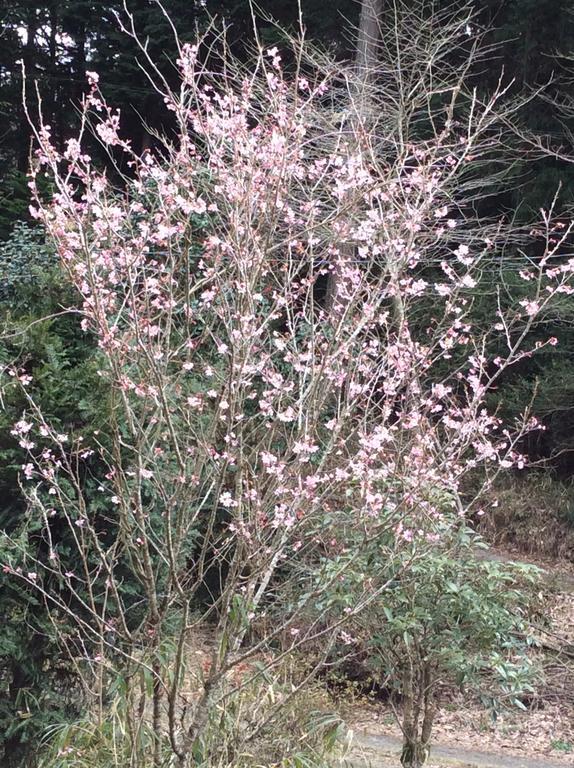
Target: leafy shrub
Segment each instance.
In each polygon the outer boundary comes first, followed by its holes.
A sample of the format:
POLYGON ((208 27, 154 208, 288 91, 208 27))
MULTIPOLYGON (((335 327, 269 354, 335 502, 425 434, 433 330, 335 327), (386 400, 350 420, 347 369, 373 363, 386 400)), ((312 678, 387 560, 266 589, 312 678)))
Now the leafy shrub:
MULTIPOLYGON (((522 706, 521 697, 532 692, 533 669, 526 652, 530 644, 527 621, 530 602, 529 592, 536 581, 537 570, 529 566, 509 565, 476 557, 475 548, 481 544, 480 539, 465 527, 447 545, 447 538, 431 553, 420 559, 413 548, 409 569, 398 575, 377 605, 360 616, 353 630, 343 636, 344 644, 339 646, 341 655, 348 656, 353 650, 361 655, 374 678, 401 702, 403 739, 402 764, 411 768, 422 765, 428 757, 434 719, 445 684, 455 685, 478 694, 491 707, 506 704, 522 706)), ((372 553, 357 561, 358 572, 368 575, 374 568, 372 553)))
POLYGON ((57 257, 53 247, 48 244, 43 229, 20 221, 15 223, 13 230, 6 241, 0 243, 0 302, 4 303, 12 299, 21 306, 26 298, 31 304, 38 301, 39 296, 38 291, 33 289, 45 285, 49 273, 57 268, 57 257), (25 287, 32 290, 23 290, 25 287))
POLYGON ((25 173, 15 170, 6 170, 4 163, 2 168, 4 172, 0 180, 0 240, 9 239, 16 223, 29 219, 30 191, 28 187, 28 180, 25 173))
MULTIPOLYGON (((33 559, 48 563, 49 549, 36 519, 28 514, 21 497, 19 474, 27 455, 10 432, 26 405, 25 393, 13 383, 20 378, 27 382, 26 389, 47 409, 58 428, 78 434, 104 425, 106 396, 97 369, 97 350, 90 336, 81 331, 77 316, 61 311, 70 301, 74 291, 59 269, 53 248, 46 244, 42 229, 21 223, 16 225, 8 241, 0 245, 0 331, 3 341, 0 351, 0 365, 4 373, 0 419, 0 562, 5 568, 0 573, 0 612, 3 618, 0 636, 0 753, 3 765, 23 765, 35 748, 42 732, 51 723, 77 717, 83 702, 81 686, 72 662, 61 644, 61 632, 66 630, 66 621, 61 615, 55 624, 46 609, 45 602, 36 591, 8 576, 6 566, 15 555, 15 543, 33 559)), ((55 524, 52 529, 54 547, 65 549, 70 545, 55 524)), ((53 579, 46 582, 50 589, 60 592, 62 585, 53 579)))

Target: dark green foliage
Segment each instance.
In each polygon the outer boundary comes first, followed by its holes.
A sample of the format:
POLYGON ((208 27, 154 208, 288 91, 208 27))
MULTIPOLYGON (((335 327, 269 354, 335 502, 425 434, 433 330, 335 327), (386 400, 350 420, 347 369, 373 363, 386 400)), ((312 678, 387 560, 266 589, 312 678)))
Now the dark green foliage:
MULTIPOLYGON (((16 222, 25 221, 28 217, 28 209, 30 201, 26 175, 14 169, 5 169, 5 175, 0 180, 0 241, 8 238, 16 222)), ((1 291, 4 286, 0 286, 1 291)))
POLYGON ((34 228, 20 221, 15 224, 10 238, 0 244, 0 298, 5 312, 10 306, 18 312, 26 306, 30 311, 38 302, 38 287, 44 284, 50 272, 55 270, 57 265, 56 253, 46 244, 43 232, 40 228, 34 228))
MULTIPOLYGON (((81 699, 81 692, 67 659, 63 657, 52 626, 45 613, 45 609, 38 595, 7 574, 0 572, 0 609, 2 613, 2 630, 0 638, 0 760, 3 766, 24 766, 46 728, 56 720, 61 722, 77 715, 81 699)), ((4 563, 6 554, 0 544, 0 557, 4 563)))
MULTIPOLYGON (((54 253, 44 242, 41 231, 19 223, 8 241, 0 247, 0 320, 3 342, 0 352, 0 364, 4 370, 2 391, 3 407, 0 413, 0 525, 0 564, 24 562, 27 555, 30 570, 34 569, 33 558, 45 559, 48 555, 46 543, 39 535, 39 524, 26 512, 19 486, 20 468, 26 460, 26 453, 9 432, 26 407, 25 398, 12 373, 32 375, 28 390, 58 428, 71 434, 104 423, 106 395, 97 372, 97 351, 91 339, 80 330, 78 316, 65 310, 75 297, 57 266, 54 253)), ((78 682, 57 638, 55 629, 40 595, 3 570, 0 574, 0 612, 2 619, 0 642, 0 755, 5 752, 2 765, 23 765, 29 750, 36 747, 41 734, 49 723, 77 715, 81 698, 78 682)), ((46 584, 48 590, 60 590, 62 585, 46 584)), ((60 631, 66 631, 65 617, 61 617, 60 631)), ((58 542, 58 527, 54 526, 54 537, 58 542)), ((66 547, 65 538, 59 544, 66 547)))
MULTIPOLYGON (((572 362, 574 353, 574 303, 571 295, 556 295, 538 318, 525 339, 525 348, 533 352, 522 358, 499 379, 488 396, 490 407, 497 410, 507 423, 522 418, 526 412, 538 419, 543 427, 529 433, 522 442, 521 449, 533 461, 540 462, 563 479, 571 477, 574 470, 574 366, 572 362)), ((472 314, 483 327, 488 327, 497 311, 499 300, 503 305, 513 296, 515 300, 526 296, 531 285, 516 274, 516 269, 506 269, 504 257, 497 269, 495 264, 488 266, 479 285, 472 314)), ((493 333, 491 351, 494 358, 499 348, 503 352, 505 341, 501 335, 493 333)), ((516 265, 522 257, 518 251, 505 257, 516 265)), ((569 245, 565 243, 563 262, 569 257, 569 245)), ((521 327, 519 322, 511 338, 517 338, 521 327)), ((524 259, 525 269, 529 262, 524 259)))
MULTIPOLYGON (((541 88, 544 98, 533 99, 520 111, 520 120, 526 130, 551 137, 555 145, 568 146, 569 142, 565 130, 572 130, 571 120, 564 121, 564 116, 552 101, 563 102, 572 96, 572 83, 564 68, 563 55, 571 53, 574 28, 573 6, 570 0, 507 0, 501 3, 496 0, 483 0, 483 18, 492 28, 491 40, 500 45, 500 61, 509 82, 513 81, 514 92, 528 92, 541 88)), ((518 210, 521 217, 536 214, 541 206, 547 206, 560 186, 559 202, 562 206, 572 204, 574 197, 574 171, 572 165, 547 155, 535 163, 523 163, 520 172, 522 179, 512 198, 511 207, 518 210)), ((498 67, 493 67, 490 75, 483 73, 483 81, 489 86, 498 75, 498 67)))

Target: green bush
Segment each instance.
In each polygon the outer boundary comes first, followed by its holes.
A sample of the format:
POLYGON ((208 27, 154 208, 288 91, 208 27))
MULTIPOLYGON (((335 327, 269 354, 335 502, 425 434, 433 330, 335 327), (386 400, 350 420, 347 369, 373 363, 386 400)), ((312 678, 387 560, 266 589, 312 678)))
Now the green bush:
MULTIPOLYGON (((489 707, 511 704, 523 707, 521 696, 532 693, 533 669, 527 653, 530 642, 527 621, 531 601, 530 592, 537 579, 537 569, 530 566, 508 564, 476 557, 476 547, 481 545, 480 538, 463 526, 458 532, 446 535, 435 550, 418 559, 415 547, 410 554, 412 560, 407 571, 397 576, 376 605, 360 617, 340 648, 341 656, 347 655, 353 649, 364 658, 371 675, 401 703, 401 723, 404 736, 402 764, 411 768, 423 764, 429 754, 433 722, 445 685, 456 686, 480 696, 489 707)), ((355 565, 365 580, 373 570, 381 567, 374 553, 369 553, 355 565)))
MULTIPOLYGON (((22 766, 31 760, 41 734, 50 723, 77 717, 82 705, 81 687, 73 666, 61 645, 61 634, 66 632, 66 618, 61 616, 61 625, 54 627, 40 594, 6 572, 8 564, 25 556, 45 562, 49 556, 47 541, 40 535, 38 521, 29 515, 22 499, 19 476, 27 455, 11 434, 12 427, 28 406, 21 388, 13 384, 19 376, 30 377, 26 390, 46 411, 55 426, 73 436, 106 424, 106 393, 97 373, 98 350, 91 337, 81 331, 78 318, 64 309, 72 304, 73 290, 58 268, 54 252, 45 242, 42 231, 21 223, 16 225, 8 241, 0 245, 0 355, 2 408, 0 419, 0 566, 0 614, 3 620, 0 635, 0 762, 4 765, 22 766)), ((55 520, 52 531, 54 545, 61 549, 66 547, 65 529, 55 520)), ((58 593, 65 588, 55 580, 45 587, 58 593)))

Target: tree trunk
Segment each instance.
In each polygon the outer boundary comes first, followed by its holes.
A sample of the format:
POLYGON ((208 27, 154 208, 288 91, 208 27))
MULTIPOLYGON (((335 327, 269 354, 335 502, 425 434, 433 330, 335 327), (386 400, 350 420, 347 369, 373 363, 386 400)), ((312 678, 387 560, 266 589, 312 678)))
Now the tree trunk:
MULTIPOLYGON (((26 21, 26 41, 23 48, 22 57, 23 66, 28 83, 27 92, 27 98, 31 101, 34 97, 34 88, 33 83, 35 78, 36 58, 36 38, 38 26, 37 12, 35 7, 28 9, 26 21)), ((22 108, 20 121, 21 131, 21 139, 19 143, 17 167, 19 171, 24 173, 28 170, 31 138, 32 135, 30 126, 22 108)))
POLYGON ((362 0, 357 42, 356 63, 357 69, 369 78, 377 62, 377 49, 379 42, 380 33, 379 20, 382 12, 383 4, 383 0, 362 0))
POLYGON ((429 750, 428 746, 418 741, 410 742, 411 741, 404 743, 401 758, 401 765, 405 768, 422 768, 426 763, 428 759, 430 750, 429 750))
MULTIPOLYGON (((357 36, 357 47, 355 57, 355 65, 360 78, 360 84, 357 93, 352 94, 356 101, 356 108, 359 114, 359 121, 361 121, 369 106, 369 88, 377 61, 377 51, 380 35, 379 19, 383 6, 383 0, 362 0, 360 18, 357 36)), ((343 310, 342 302, 338 296, 345 262, 351 260, 355 253, 355 244, 350 242, 342 244, 339 257, 334 263, 327 280, 325 300, 325 308, 328 315, 332 316, 338 314, 338 310, 343 310)))
POLYGON ((49 35, 48 48, 49 57, 48 66, 48 81, 46 85, 46 94, 45 98, 46 106, 46 111, 49 117, 49 121, 52 126, 52 135, 58 149, 62 147, 64 133, 62 124, 63 116, 58 108, 58 92, 59 88, 57 46, 57 42, 59 27, 58 8, 56 2, 52 2, 49 11, 49 25, 50 31, 49 35))
POLYGON ((414 674, 410 664, 403 677, 403 747, 401 757, 402 768, 422 768, 428 760, 430 753, 430 740, 436 707, 433 690, 433 670, 428 665, 414 674), (419 730, 421 711, 422 711, 422 724, 419 730))

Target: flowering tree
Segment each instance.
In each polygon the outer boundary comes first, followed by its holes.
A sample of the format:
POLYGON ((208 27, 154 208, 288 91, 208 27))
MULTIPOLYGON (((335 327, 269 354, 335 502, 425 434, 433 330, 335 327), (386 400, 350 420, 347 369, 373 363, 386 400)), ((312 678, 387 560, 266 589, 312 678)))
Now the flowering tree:
MULTIPOLYGON (((62 638, 100 702, 111 669, 149 682, 125 714, 133 765, 161 765, 168 754, 179 766, 214 760, 223 740, 213 738, 213 720, 252 679, 268 674, 290 654, 321 637, 327 650, 346 622, 379 597, 386 585, 479 503, 461 496, 463 480, 480 465, 490 474, 521 461, 515 445, 531 420, 505 429, 485 406, 485 396, 509 366, 532 351, 521 347, 529 328, 557 291, 567 291, 572 269, 559 255, 568 230, 556 231, 546 215, 547 251, 526 277, 535 290, 520 306, 505 307, 501 293, 497 320, 486 329, 472 323, 473 295, 483 270, 511 237, 503 223, 481 221, 472 205, 486 184, 480 170, 495 157, 510 118, 502 86, 484 102, 464 85, 464 75, 445 58, 448 50, 468 37, 468 15, 429 19, 422 14, 382 39, 391 58, 399 29, 413 36, 400 77, 383 62, 369 82, 369 111, 363 110, 363 74, 322 59, 296 40, 290 41, 288 68, 281 65, 286 52, 259 48, 248 67, 232 60, 222 39, 215 72, 202 62, 201 45, 179 44, 180 90, 172 91, 148 59, 150 73, 177 125, 177 136, 138 156, 121 132, 120 114, 107 105, 91 72, 79 134, 60 152, 52 143, 49 125, 39 124, 31 188, 47 173, 55 189, 50 203, 38 196, 33 211, 56 243, 66 275, 76 288, 83 331, 98 339, 101 375, 110 391, 108 429, 86 438, 56 431, 31 396, 12 432, 26 453, 21 484, 34 519, 41 521, 46 559, 15 558, 4 567, 40 590, 57 623, 66 616, 75 629, 62 638), (365 542, 380 541, 380 563, 348 605, 336 589, 365 542), (122 184, 94 166, 84 144, 89 127, 109 151, 122 184), (210 656, 194 667, 188 660, 207 625, 210 656), (53 536, 55 521, 69 531, 75 562, 53 536), (149 752, 139 748, 142 723, 151 724, 149 752), (138 585, 136 599, 127 598, 123 588, 127 573, 138 585), (489 359, 490 339, 503 339, 504 351, 489 359), (99 503, 86 495, 86 483, 98 486, 99 503), (330 274, 336 274, 335 291, 326 290, 330 274), (434 500, 447 495, 448 508, 434 500)), ((242 721, 232 750, 253 742, 285 705, 285 697, 242 721)), ((27 387, 29 373, 13 368, 10 385, 27 387)))

